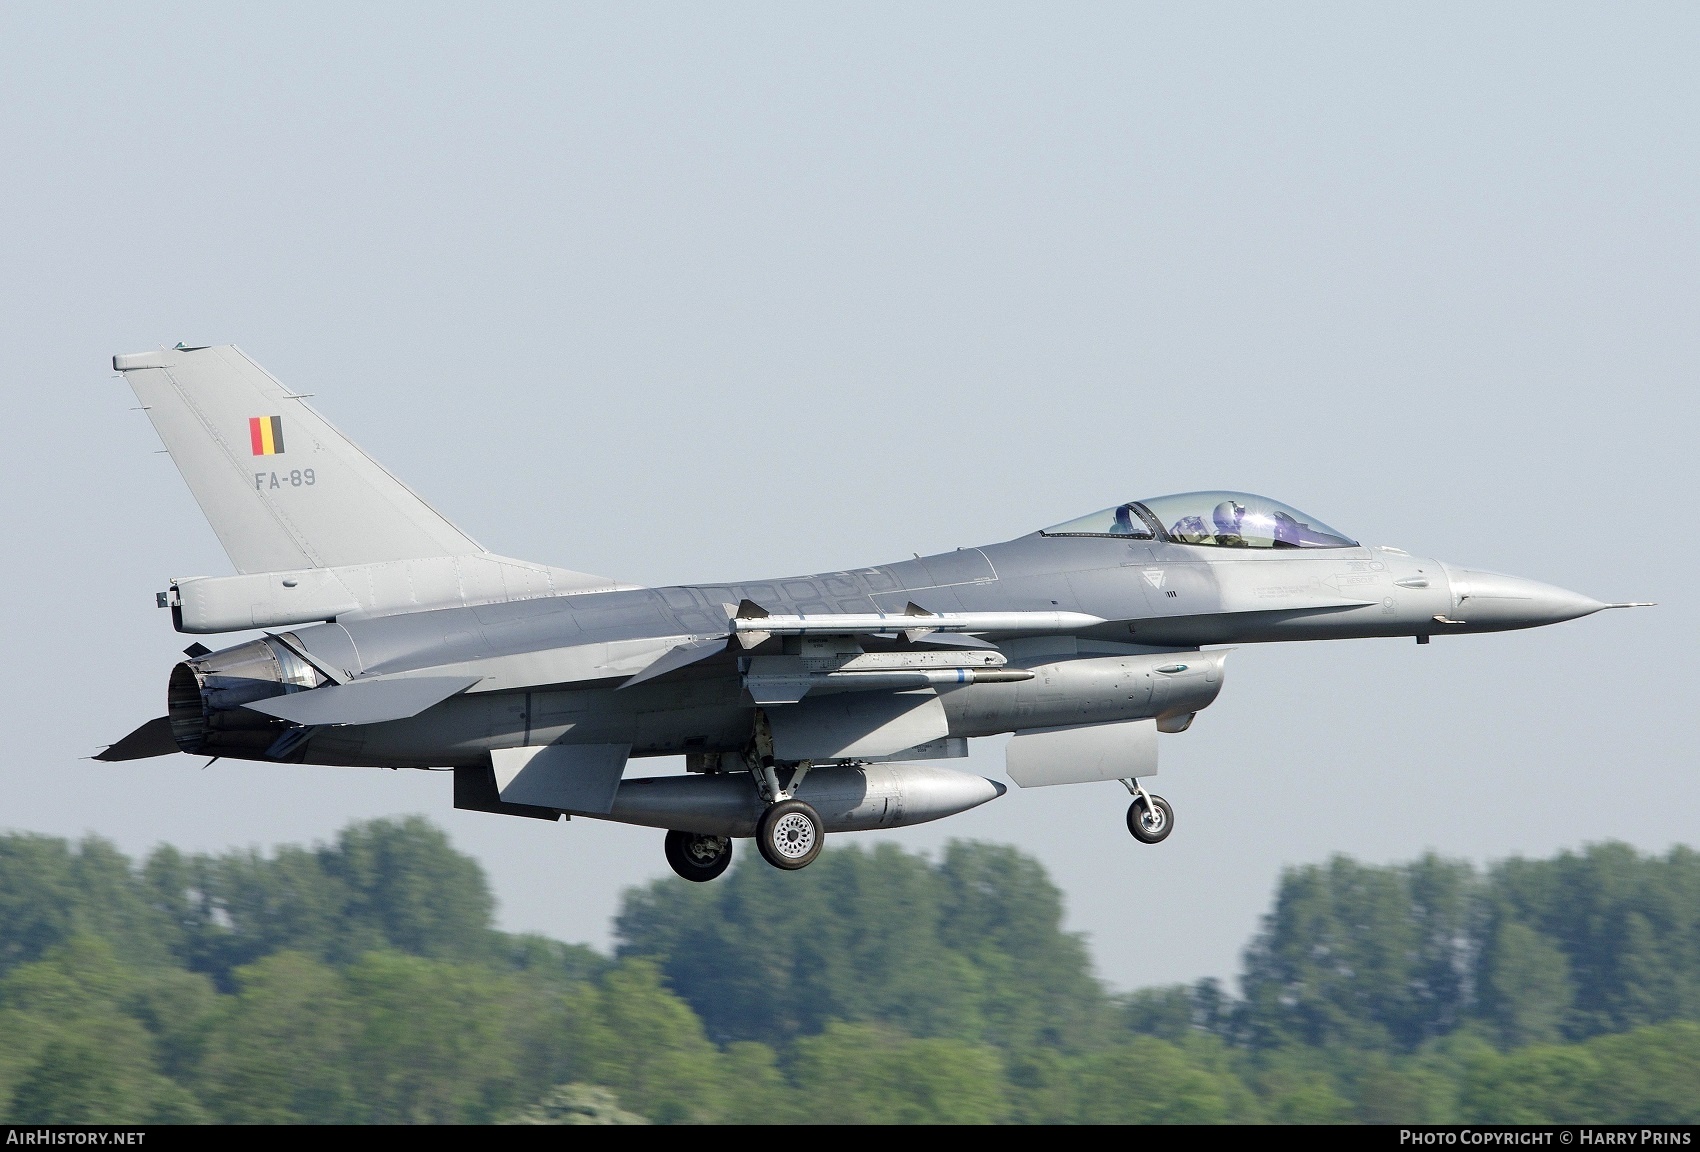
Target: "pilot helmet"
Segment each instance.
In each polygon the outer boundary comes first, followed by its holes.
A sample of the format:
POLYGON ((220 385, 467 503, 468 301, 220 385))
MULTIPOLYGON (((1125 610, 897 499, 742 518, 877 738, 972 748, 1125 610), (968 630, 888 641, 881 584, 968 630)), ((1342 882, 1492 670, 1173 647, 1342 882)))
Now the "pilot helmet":
POLYGON ((1241 531, 1241 520, 1246 510, 1244 506, 1230 499, 1218 504, 1213 511, 1213 519, 1218 535, 1238 535, 1241 531))

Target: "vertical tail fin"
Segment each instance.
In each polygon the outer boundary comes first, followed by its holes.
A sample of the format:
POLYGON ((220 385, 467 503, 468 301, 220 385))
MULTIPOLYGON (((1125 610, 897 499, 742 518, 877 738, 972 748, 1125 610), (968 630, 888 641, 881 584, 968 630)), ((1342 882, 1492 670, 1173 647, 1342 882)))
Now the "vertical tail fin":
POLYGON ((481 548, 233 345, 114 356, 113 363, 135 392, 238 573, 272 572, 479 553, 481 548))

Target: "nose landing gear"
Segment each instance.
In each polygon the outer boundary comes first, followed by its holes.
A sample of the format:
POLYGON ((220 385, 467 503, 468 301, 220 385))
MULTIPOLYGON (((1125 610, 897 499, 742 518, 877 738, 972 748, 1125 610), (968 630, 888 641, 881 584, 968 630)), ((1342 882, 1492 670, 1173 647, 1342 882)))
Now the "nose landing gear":
POLYGON ((684 879, 698 883, 711 881, 725 872, 732 859, 732 841, 728 838, 681 831, 668 831, 664 843, 664 850, 668 862, 675 872, 684 879))
POLYGON ((1174 819, 1172 808, 1164 798, 1145 792, 1136 779, 1128 778, 1121 781, 1134 798, 1127 812, 1127 822, 1129 830, 1136 840, 1146 844, 1156 844, 1167 838, 1173 829, 1174 819))

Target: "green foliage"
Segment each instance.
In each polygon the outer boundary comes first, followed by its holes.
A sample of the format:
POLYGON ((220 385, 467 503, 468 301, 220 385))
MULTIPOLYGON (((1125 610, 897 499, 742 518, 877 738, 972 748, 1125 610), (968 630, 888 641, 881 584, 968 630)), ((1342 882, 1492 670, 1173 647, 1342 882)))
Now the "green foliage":
MULTIPOLYGON (((1515 1046, 1586 1037, 1673 1019, 1700 1018, 1700 855, 1681 847, 1662 857, 1642 857, 1625 845, 1608 843, 1546 861, 1510 860, 1479 876, 1466 865, 1429 857, 1408 866, 1373 867, 1339 857, 1327 865, 1291 869, 1283 878, 1274 907, 1246 957, 1245 998, 1235 1019, 1209 1027, 1265 1049, 1294 1043, 1409 1052, 1472 1021, 1485 1025, 1501 1045, 1515 1046)), ((1179 1007, 1171 1003, 1164 1025, 1148 999, 1137 1029, 1173 1028, 1179 1007)))
POLYGON ((339 973, 300 953, 280 952, 237 971, 237 994, 225 1004, 210 1032, 198 1077, 208 1107, 220 1120, 235 1123, 353 1122, 362 1112, 353 1081, 352 1056, 356 1046, 358 1025, 339 973))
POLYGON ((1501 916, 1529 926, 1564 955, 1574 992, 1563 1011, 1563 1034, 1574 1039, 1674 1019, 1700 1019, 1700 854, 1679 846, 1663 857, 1642 857, 1624 844, 1594 845, 1579 855, 1566 852, 1551 861, 1510 860, 1491 871, 1491 896, 1501 916))
POLYGON ((0 1119, 30 1123, 249 1122, 738 1122, 742 1123, 1697 1122, 1700 1114, 1700 894, 1700 861, 1685 848, 1655 859, 1612 844, 1546 861, 1508 861, 1484 873, 1431 857, 1406 866, 1370 867, 1343 858, 1288 873, 1247 959, 1241 1000, 1213 981, 1109 996, 1093 977, 1081 938, 1062 930, 1062 899, 1036 862, 1009 847, 954 843, 936 863, 890 846, 834 848, 805 873, 778 873, 751 856, 717 885, 659 882, 627 895, 617 962, 580 946, 496 932, 483 873, 423 819, 354 824, 329 845, 198 857, 160 847, 138 869, 105 842, 0 835, 0 1119))
POLYGON ((1341 1079, 1330 1065, 1328 1049, 1293 1046, 1256 1052, 1243 1066, 1246 1081, 1263 1103, 1266 1121, 1277 1123, 1312 1124, 1337 1124, 1352 1120, 1352 1103, 1345 1095, 1341 1079))
POLYGON ((1006 1118, 1010 1109, 999 1054, 988 1046, 940 1038, 913 1038, 882 1025, 832 1023, 819 1035, 802 1038, 795 1044, 791 1073, 809 1121, 820 1123, 912 1124, 917 1123, 995 1123, 1006 1118))
POLYGON ((80 935, 107 939, 126 956, 153 963, 164 960, 169 933, 127 860, 107 842, 90 836, 73 851, 67 842, 37 835, 0 835, 0 975, 20 964, 36 961, 80 935))
POLYGON ((1474 934, 1471 869, 1465 864, 1442 861, 1431 855, 1407 867, 1375 868, 1338 856, 1325 867, 1310 866, 1289 871, 1284 877, 1273 909, 1245 958, 1246 1025, 1253 1043, 1264 1048, 1294 1043, 1372 1048, 1395 1046, 1407 1049, 1454 1029, 1468 1011, 1469 943, 1474 934))
POLYGON ((598 985, 580 985, 572 991, 569 1006, 572 1057, 570 1066, 576 1078, 614 1087, 628 1106, 660 1122, 700 1122, 719 1118, 720 1054, 705 1036, 701 1022, 689 1007, 662 986, 659 970, 649 962, 634 959, 610 971, 598 985))
POLYGON ((1575 996, 1567 958, 1557 945, 1527 925, 1505 917, 1496 924, 1483 958, 1481 988, 1483 1015, 1493 1023, 1504 1045, 1513 1046, 1559 1041, 1569 1020, 1575 996))
POLYGON ((617 923, 621 955, 655 958, 673 988, 693 1006, 715 1040, 785 1041, 822 1032, 830 1021, 892 1023, 911 1035, 953 1037, 1005 1046, 1049 1045, 1077 1049, 1097 1033, 1106 1003, 1080 938, 1061 931, 1062 899, 1036 862, 1007 847, 955 842, 938 866, 889 844, 835 849, 803 873, 782 873, 747 858, 720 885, 688 886, 667 879, 630 893, 617 923))
POLYGON ((1640 1028, 1623 1034, 1598 1037, 1580 1045, 1535 1045, 1503 1053, 1484 1048, 1474 1053, 1464 1071, 1461 1107, 1464 1120, 1491 1123, 1694 1123, 1700 1120, 1700 1025, 1682 1022, 1640 1028))
POLYGON ((357 955, 381 946, 418 956, 462 961, 488 958, 495 943, 491 927, 495 904, 479 864, 451 848, 446 835, 421 817, 398 821, 375 821, 351 826, 342 833, 335 849, 317 852, 322 871, 340 884, 346 896, 340 920, 362 925, 371 936, 370 942, 339 935, 338 944, 345 955, 357 955))
POLYGON ((1076 1067, 1075 1092, 1078 1100, 1071 1119, 1087 1123, 1180 1123, 1193 1124, 1226 1122, 1230 1117, 1232 1092, 1221 1076, 1198 1066, 1181 1047, 1148 1037, 1138 1037, 1084 1058, 1076 1067))
POLYGON ((1380 1052, 1350 1053, 1349 1063, 1342 1063, 1337 1053, 1334 1063, 1339 1082, 1355 1103, 1355 1119, 1372 1124, 1448 1123, 1457 1117, 1457 1075, 1444 1061, 1429 1055, 1412 1058, 1399 1058, 1380 1052))
POLYGON ((486 1120, 513 1103, 502 1089, 512 1080, 511 1049, 503 1028, 509 978, 484 968, 386 952, 370 952, 345 971, 344 977, 360 1026, 352 1054, 355 1085, 367 1120, 383 1123, 461 1123, 486 1120))
POLYGON ((1191 986, 1172 986, 1141 989, 1120 998, 1123 1024, 1128 1031, 1178 1042, 1197 1033, 1228 1037, 1236 1032, 1236 1006, 1230 1001, 1217 979, 1207 978, 1191 986))
POLYGON ((37 961, 15 967, 0 984, 0 1091, 10 1100, 3 1115, 9 1120, 26 1123, 104 1123, 193 1122, 204 1117, 192 1094, 162 1073, 155 1042, 142 1018, 160 1007, 160 982, 126 968, 103 939, 78 936, 37 961))
POLYGON ((584 1125, 649 1124, 647 1118, 620 1108, 617 1094, 608 1089, 591 1084, 571 1083, 554 1088, 536 1104, 508 1118, 504 1123, 520 1125, 584 1125))
POLYGON ((223 989, 230 990, 235 969, 281 950, 299 951, 333 964, 347 964, 372 950, 391 950, 429 958, 461 961, 490 960, 508 945, 489 925, 495 905, 479 864, 452 849, 444 833, 420 817, 352 825, 332 844, 310 849, 284 847, 268 858, 255 851, 185 858, 169 847, 154 852, 142 871, 154 912, 170 920, 173 952, 190 968, 211 974, 223 989))

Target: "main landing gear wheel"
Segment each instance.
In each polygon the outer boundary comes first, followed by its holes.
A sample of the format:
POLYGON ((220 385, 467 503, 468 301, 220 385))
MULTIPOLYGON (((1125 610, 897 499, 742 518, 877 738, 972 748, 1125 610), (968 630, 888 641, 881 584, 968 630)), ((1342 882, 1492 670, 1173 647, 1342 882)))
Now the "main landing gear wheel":
POLYGON ((668 863, 679 876, 689 881, 701 883, 713 880, 725 872, 732 858, 732 841, 728 838, 681 831, 669 831, 665 836, 664 849, 668 863))
POLYGON ((1130 833, 1142 843, 1155 844, 1165 840, 1173 829, 1174 819, 1172 808, 1163 797, 1146 794, 1135 799, 1128 809, 1127 822, 1130 833))
POLYGON ((808 803, 793 799, 771 804, 758 821, 756 836, 758 849, 767 862, 780 869, 795 870, 808 866, 819 855, 824 839, 824 834, 819 816, 808 803))

